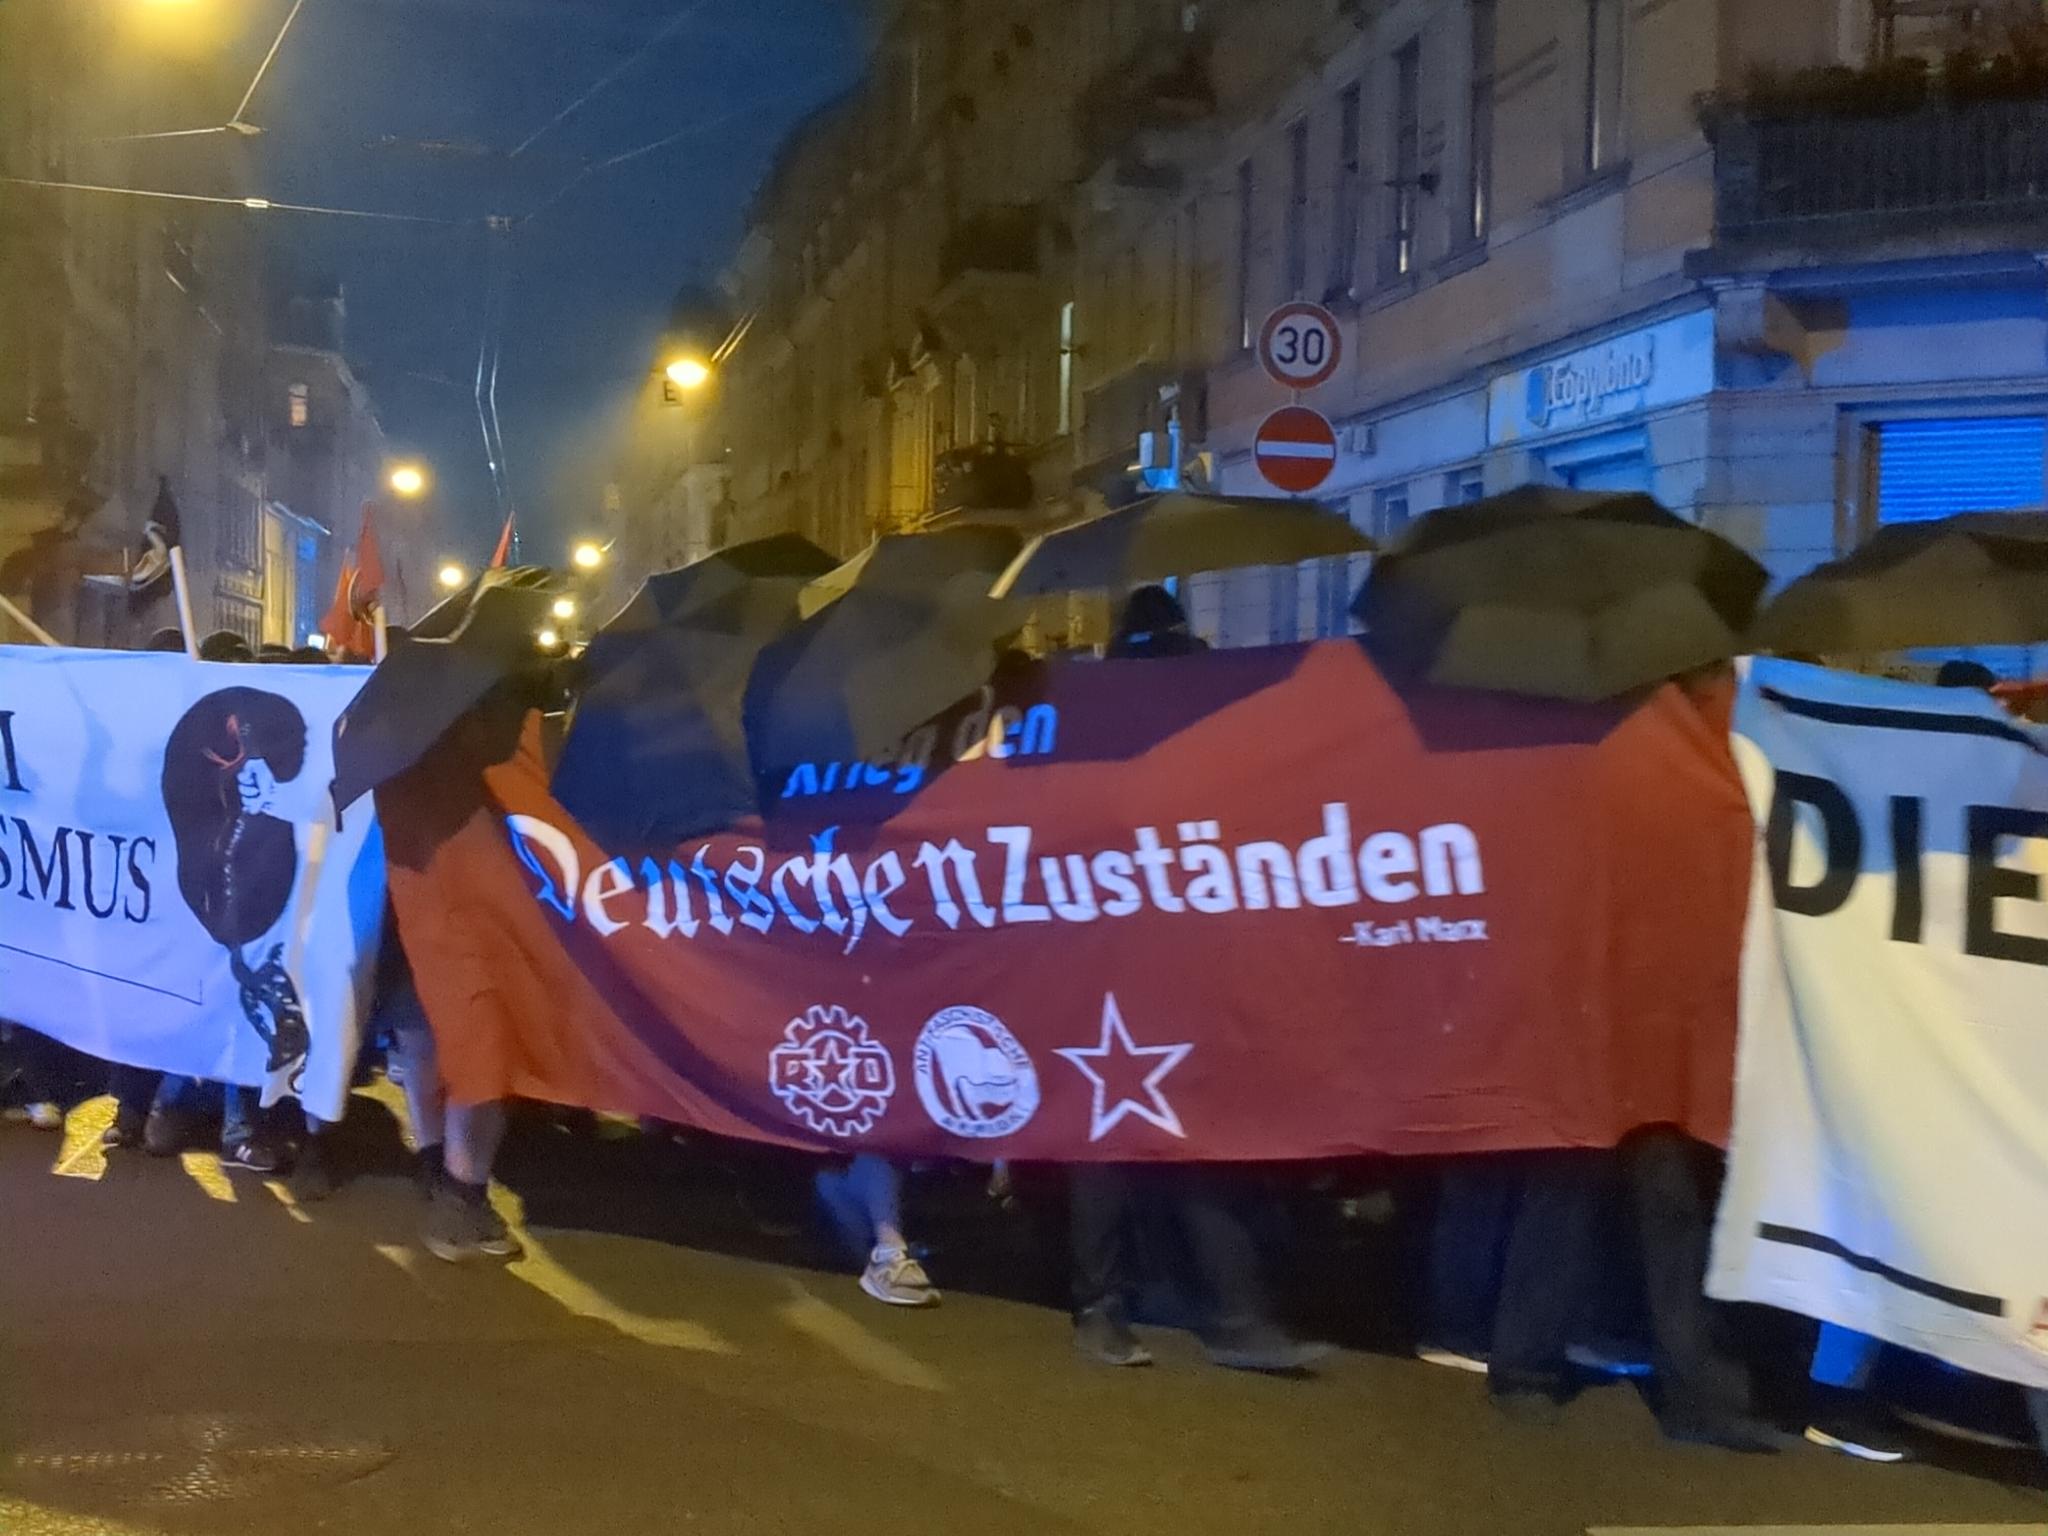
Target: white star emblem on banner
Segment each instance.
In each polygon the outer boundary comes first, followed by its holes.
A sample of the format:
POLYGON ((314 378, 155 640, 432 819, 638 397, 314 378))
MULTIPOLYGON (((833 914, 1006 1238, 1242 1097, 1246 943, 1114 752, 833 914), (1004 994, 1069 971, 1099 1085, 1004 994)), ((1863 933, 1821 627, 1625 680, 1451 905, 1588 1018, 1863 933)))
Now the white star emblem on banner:
POLYGON ((1176 1113, 1158 1086, 1193 1050, 1193 1043, 1141 1047, 1134 1043, 1123 1020, 1114 995, 1106 993, 1100 1043, 1093 1047, 1056 1048, 1056 1052, 1090 1080, 1093 1092, 1090 1142, 1098 1142, 1127 1115, 1133 1115, 1176 1137, 1185 1139, 1185 1133, 1176 1113), (1120 1089, 1114 1102, 1105 1108, 1109 1080, 1094 1062, 1110 1068, 1118 1057, 1126 1061, 1155 1060, 1139 1084, 1142 1100, 1120 1089))

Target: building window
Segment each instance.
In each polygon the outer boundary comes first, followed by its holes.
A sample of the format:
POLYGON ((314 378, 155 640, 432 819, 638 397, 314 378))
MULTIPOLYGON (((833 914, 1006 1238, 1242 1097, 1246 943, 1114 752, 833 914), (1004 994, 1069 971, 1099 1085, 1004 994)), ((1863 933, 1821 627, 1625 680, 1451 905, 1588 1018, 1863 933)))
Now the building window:
POLYGON ((1252 161, 1247 159, 1239 163, 1236 174, 1236 244, 1234 282, 1234 320, 1238 349, 1248 350, 1252 343, 1251 278, 1254 208, 1254 170, 1252 161))
POLYGON ((1308 261, 1309 146, 1307 120, 1299 120, 1288 129, 1289 187, 1285 227, 1285 262, 1284 285, 1286 298, 1305 298, 1308 261))
POLYGON ((1406 482, 1378 488, 1373 492, 1371 536, 1384 547, 1408 527, 1410 521, 1409 500, 1409 488, 1406 482))
POLYGON ((1414 268, 1420 173, 1420 38, 1407 44, 1395 54, 1395 87, 1392 116, 1392 171, 1387 236, 1382 255, 1381 278, 1390 283, 1409 274, 1414 268))
POLYGON ((1075 303, 1069 299, 1061 305, 1059 320, 1057 435, 1064 437, 1072 433, 1075 342, 1075 303))
POLYGON ((1607 168, 1619 158, 1623 79, 1623 0, 1585 0, 1585 86, 1583 115, 1582 169, 1588 176, 1607 168))
POLYGON ((1450 471, 1445 477, 1444 504, 1459 504, 1480 501, 1485 495, 1483 473, 1478 465, 1450 471))
POLYGON ((309 390, 307 384, 294 382, 287 386, 289 427, 296 429, 308 426, 310 418, 309 390))
POLYGON ((1362 87, 1354 81, 1340 93, 1338 118, 1337 175, 1334 189, 1330 271, 1326 297, 1333 299, 1351 297, 1355 292, 1361 200, 1362 87))
POLYGON ((1484 243, 1490 227, 1493 157, 1496 36, 1496 0, 1470 0, 1470 50, 1467 112, 1466 177, 1466 202, 1463 234, 1470 244, 1484 243))

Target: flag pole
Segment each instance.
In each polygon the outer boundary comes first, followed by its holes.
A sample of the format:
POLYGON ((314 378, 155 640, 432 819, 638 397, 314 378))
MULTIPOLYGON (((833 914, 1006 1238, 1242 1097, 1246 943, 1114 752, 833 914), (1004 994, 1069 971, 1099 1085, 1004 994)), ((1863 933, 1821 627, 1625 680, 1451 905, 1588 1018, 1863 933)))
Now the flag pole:
POLYGON ((0 595, 0 612, 10 617, 25 631, 42 645, 53 647, 60 647, 60 642, 52 635, 37 624, 19 607, 4 595, 0 595))
POLYGON ((373 661, 381 665, 388 653, 388 622, 384 605, 380 602, 372 606, 373 636, 373 661))
POLYGON ((199 654, 192 609, 187 573, 181 544, 168 550, 180 627, 188 659, 199 660, 199 654))

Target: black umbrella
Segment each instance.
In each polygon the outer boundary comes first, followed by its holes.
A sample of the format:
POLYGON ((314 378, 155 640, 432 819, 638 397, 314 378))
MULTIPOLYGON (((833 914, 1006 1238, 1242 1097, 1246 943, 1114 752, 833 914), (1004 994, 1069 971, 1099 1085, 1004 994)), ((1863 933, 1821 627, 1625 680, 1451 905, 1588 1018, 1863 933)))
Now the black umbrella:
POLYGON ((762 582, 808 582, 824 575, 838 564, 832 555, 798 535, 785 533, 734 545, 679 568, 650 576, 626 607, 603 630, 604 635, 641 631, 684 618, 701 606, 762 582))
POLYGON ((1610 698, 1736 655, 1768 576, 1760 565, 1735 545, 1670 513, 1645 495, 1598 496, 1530 487, 1430 513, 1379 558, 1353 605, 1376 655, 1393 670, 1443 684, 1581 700, 1610 698))
POLYGON ((1344 517, 1318 503, 1280 498, 1224 497, 1175 492, 1154 496, 1070 522, 1035 538, 997 585, 996 596, 1026 598, 1076 590, 1119 589, 1198 572, 1258 566, 1290 565, 1313 559, 1371 551, 1373 543, 1344 517))
POLYGON ((548 620, 559 583, 551 573, 534 568, 488 570, 461 593, 434 609, 407 633, 394 633, 388 654, 334 725, 334 804, 338 816, 363 795, 412 766, 459 719, 497 685, 522 672, 543 670, 548 664, 536 638, 548 620))
POLYGON ((806 763, 872 758, 986 682, 995 668, 999 642, 1023 625, 1021 610, 987 597, 988 587, 1018 551, 1017 534, 996 527, 961 527, 938 533, 884 537, 861 557, 857 576, 840 591, 834 574, 813 585, 805 600, 815 611, 763 651, 746 694, 745 716, 753 764, 764 773, 806 763))
POLYGON ((1821 653, 1866 653, 1939 646, 2022 645, 2048 642, 2048 512, 1970 513, 1932 521, 1886 526, 1850 555, 1820 567, 1789 585, 1767 608, 1755 627, 1754 639, 1759 649, 1821 653))
POLYGON ((581 687, 567 738, 553 777, 554 795, 605 847, 638 851, 667 849, 698 833, 719 829, 759 808, 743 724, 743 700, 761 647, 796 625, 800 578, 769 575, 729 580, 731 566, 712 576, 710 561, 691 566, 710 575, 686 600, 673 602, 669 619, 650 625, 626 614, 594 639, 583 659, 581 687))

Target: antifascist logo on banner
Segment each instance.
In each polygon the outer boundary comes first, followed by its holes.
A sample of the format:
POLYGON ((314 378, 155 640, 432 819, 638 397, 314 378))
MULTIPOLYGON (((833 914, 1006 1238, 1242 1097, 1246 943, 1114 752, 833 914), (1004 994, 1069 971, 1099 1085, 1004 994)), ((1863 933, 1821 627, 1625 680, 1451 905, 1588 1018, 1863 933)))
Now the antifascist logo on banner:
POLYGON ((913 1072, 920 1100, 933 1122, 954 1135, 977 1139, 1005 1137, 1030 1122, 1040 1103, 1037 1073, 1028 1053, 997 1017, 976 1007, 956 1006, 941 1011, 924 1024, 913 1051, 913 1072))
POLYGON ((840 1006, 813 1006, 786 1025, 781 1042, 770 1053, 770 1087, 792 1116, 816 1133, 844 1137, 864 1134, 873 1129, 887 1111, 896 1086, 893 1062, 886 1048, 872 1039, 867 1023, 840 1006))

